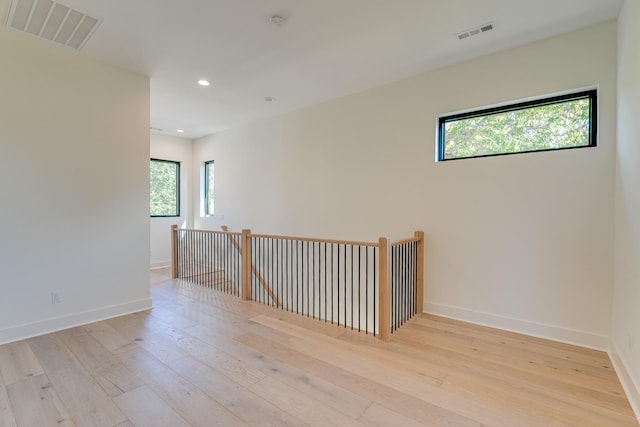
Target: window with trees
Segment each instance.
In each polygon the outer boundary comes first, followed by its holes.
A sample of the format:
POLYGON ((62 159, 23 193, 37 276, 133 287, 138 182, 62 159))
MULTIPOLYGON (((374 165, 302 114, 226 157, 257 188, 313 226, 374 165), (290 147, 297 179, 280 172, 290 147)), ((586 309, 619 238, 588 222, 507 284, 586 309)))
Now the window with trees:
POLYGON ((214 214, 214 160, 205 162, 204 178, 205 208, 205 215, 210 216, 214 214))
POLYGON ((580 92, 466 112, 439 117, 438 136, 438 161, 529 152, 554 150, 596 146, 597 108, 597 89, 580 92))
POLYGON ((180 216, 180 162, 156 159, 150 159, 150 211, 151 217, 176 217, 180 216))

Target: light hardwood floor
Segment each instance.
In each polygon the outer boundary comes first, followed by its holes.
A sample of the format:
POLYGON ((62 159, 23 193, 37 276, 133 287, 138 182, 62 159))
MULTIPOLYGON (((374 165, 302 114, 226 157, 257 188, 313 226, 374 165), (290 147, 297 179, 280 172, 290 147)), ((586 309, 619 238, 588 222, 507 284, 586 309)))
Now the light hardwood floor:
POLYGON ((185 282, 169 280, 166 271, 152 272, 154 309, 6 345, 0 347, 0 426, 213 426, 217 425, 294 426, 481 426, 639 426, 605 353, 426 315, 414 319, 386 343, 362 334, 240 300, 185 282))

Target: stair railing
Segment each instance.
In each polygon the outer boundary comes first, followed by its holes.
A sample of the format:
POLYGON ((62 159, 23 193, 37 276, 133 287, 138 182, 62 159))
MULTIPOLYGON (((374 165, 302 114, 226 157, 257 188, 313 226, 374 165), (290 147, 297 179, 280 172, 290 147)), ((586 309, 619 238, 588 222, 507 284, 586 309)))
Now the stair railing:
POLYGON ((424 232, 418 231, 410 238, 393 242, 383 236, 376 242, 363 242, 258 234, 252 234, 248 228, 239 233, 230 232, 226 226, 220 231, 179 229, 175 224, 172 228, 172 278, 198 283, 242 298, 373 335, 386 340, 405 323, 423 310, 424 262, 424 232))

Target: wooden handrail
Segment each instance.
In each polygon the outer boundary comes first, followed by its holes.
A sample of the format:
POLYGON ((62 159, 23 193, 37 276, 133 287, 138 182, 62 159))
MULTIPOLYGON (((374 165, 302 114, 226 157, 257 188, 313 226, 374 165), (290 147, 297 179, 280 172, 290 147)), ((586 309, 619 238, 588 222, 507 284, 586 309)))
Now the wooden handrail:
POLYGON ((420 241, 420 237, 416 237, 418 236, 410 238, 409 238, 396 241, 391 243, 391 246, 396 246, 404 244, 418 242, 420 241))
POLYGON ((233 233, 228 231, 228 227, 224 225, 221 228, 225 234, 229 236, 229 239, 233 245, 239 253, 242 253, 240 245, 238 245, 237 241, 230 236, 234 235, 238 235, 242 236, 242 233, 233 233))
MULTIPOLYGON (((215 230, 195 229, 188 229, 185 228, 180 230, 186 231, 197 232, 209 234, 229 235, 234 236, 240 236, 243 234, 240 232, 223 231, 219 231, 215 230)), ((221 227, 225 227, 227 226, 223 226, 221 227)))
MULTIPOLYGON (((250 256, 251 252, 243 253, 242 249, 229 233, 229 238, 236 249, 243 257, 247 256, 246 262, 250 267, 251 271, 256 277, 277 307, 281 307, 281 303, 276 297, 271 290, 268 284, 264 278, 259 272, 253 264, 250 256)), ((250 242, 250 237, 254 237, 249 230, 243 230, 243 233, 239 233, 244 238, 248 238, 250 242), (248 231, 248 233, 244 232, 248 231)), ((226 234, 228 231, 228 227, 223 225, 221 228, 226 234)), ((247 290, 245 287, 245 292, 242 293, 250 295, 250 285, 247 290)), ((247 247, 246 240, 243 242, 243 246, 247 247)), ((243 285, 247 286, 245 282, 243 279, 243 285)), ((246 280, 250 284, 250 280, 246 280)), ((250 298, 244 298, 249 300, 250 298)))
POLYGON ((256 238, 265 238, 287 240, 291 240, 307 242, 323 243, 332 244, 340 244, 356 246, 378 247, 379 243, 351 241, 345 240, 326 239, 314 238, 301 237, 285 236, 276 235, 258 234, 252 234, 251 237, 256 238))

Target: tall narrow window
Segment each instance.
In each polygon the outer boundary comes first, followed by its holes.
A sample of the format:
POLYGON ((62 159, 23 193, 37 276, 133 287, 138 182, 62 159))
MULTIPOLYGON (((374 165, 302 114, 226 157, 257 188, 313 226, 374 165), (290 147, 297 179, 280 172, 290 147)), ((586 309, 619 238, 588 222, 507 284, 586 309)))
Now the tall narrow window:
POLYGON ((580 92, 494 107, 439 117, 438 140, 438 161, 539 151, 543 151, 596 146, 597 108, 597 90, 580 92))
POLYGON ((175 161, 152 159, 150 161, 150 211, 151 217, 175 217, 180 216, 180 163, 175 161))
POLYGON ((205 197, 205 215, 210 216, 214 214, 214 161, 205 162, 204 187, 205 197))

